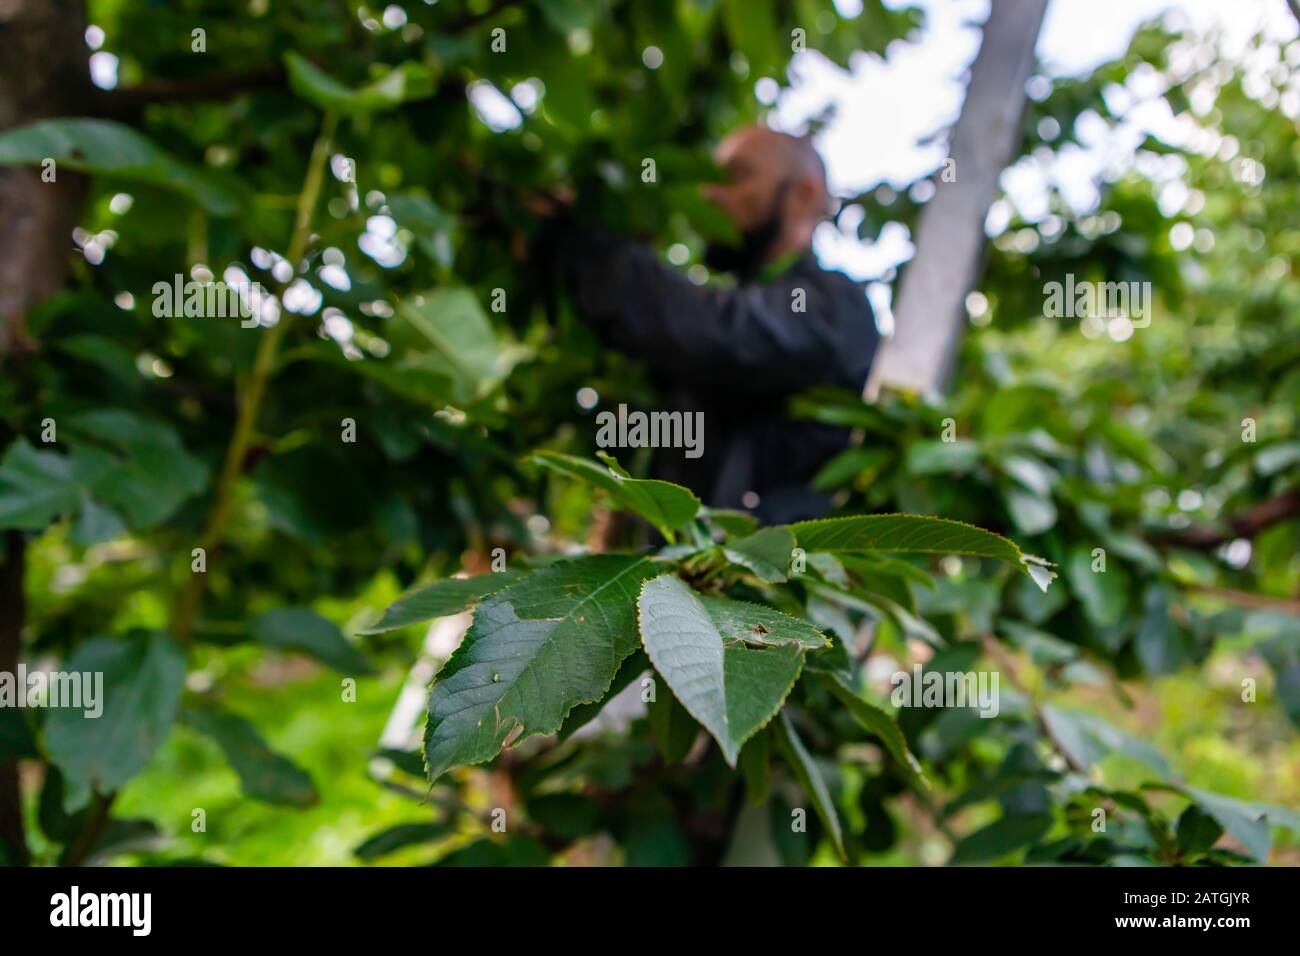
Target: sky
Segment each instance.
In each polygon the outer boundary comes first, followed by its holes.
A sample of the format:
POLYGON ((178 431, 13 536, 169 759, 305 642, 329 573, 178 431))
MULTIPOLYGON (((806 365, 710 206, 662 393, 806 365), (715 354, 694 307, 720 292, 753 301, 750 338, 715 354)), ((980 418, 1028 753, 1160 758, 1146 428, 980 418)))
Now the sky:
MULTIPOLYGON (((768 122, 779 128, 799 133, 807 119, 834 103, 835 117, 815 141, 826 161, 833 193, 853 196, 883 181, 901 187, 937 169, 946 157, 945 138, 923 146, 922 141, 956 121, 965 91, 962 76, 978 52, 981 24, 987 16, 990 0, 908 0, 926 11, 925 26, 914 42, 895 42, 883 58, 862 54, 846 72, 812 51, 796 55, 790 71, 791 86, 778 97, 768 122)), ((1051 0, 1037 47, 1042 72, 1051 77, 1083 74, 1123 53, 1140 23, 1162 15, 1182 18, 1198 31, 1221 30, 1226 52, 1242 51, 1251 35, 1260 28, 1283 43, 1297 35, 1296 22, 1284 0, 1051 0)), ((1086 133, 1087 149, 1068 149, 1049 163, 1026 160, 1004 173, 1002 185, 1011 203, 999 203, 990 214, 989 231, 1000 232, 1013 208, 1034 222, 1046 215, 1047 183, 1054 183, 1074 208, 1082 212, 1096 205, 1101 176, 1108 165, 1126 162, 1148 130, 1171 142, 1185 141, 1195 132, 1179 126, 1163 104, 1142 102, 1159 90, 1138 76, 1132 80, 1130 122, 1113 132, 1098 120, 1086 133)), ((904 226, 887 227, 877 243, 864 242, 827 223, 816 236, 816 251, 821 262, 861 280, 891 279, 895 267, 910 258, 913 251, 904 226)), ((841 15, 851 16, 861 9, 861 0, 835 0, 841 15)), ((1176 180, 1177 167, 1152 172, 1176 180)), ((886 0, 889 6, 903 5, 901 0, 886 0)), ((1300 105, 1293 101, 1284 105, 1293 111, 1300 105)))

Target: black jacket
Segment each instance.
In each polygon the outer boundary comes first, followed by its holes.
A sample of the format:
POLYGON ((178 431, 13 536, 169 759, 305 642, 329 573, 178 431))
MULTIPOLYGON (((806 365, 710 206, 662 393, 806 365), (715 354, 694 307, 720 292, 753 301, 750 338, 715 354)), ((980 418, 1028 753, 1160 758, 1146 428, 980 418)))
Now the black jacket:
POLYGON ((653 476, 688 486, 710 506, 751 510, 765 525, 822 516, 830 506, 829 496, 813 491, 808 484, 817 471, 849 442, 849 430, 788 417, 788 399, 817 385, 833 385, 862 390, 880 338, 863 287, 842 274, 821 269, 809 252, 767 284, 743 283, 728 291, 701 287, 661 262, 644 246, 601 230, 565 224, 549 233, 560 277, 573 294, 577 310, 605 342, 646 363, 662 394, 662 411, 704 412, 704 455, 689 460, 680 449, 659 449, 654 456, 653 476))

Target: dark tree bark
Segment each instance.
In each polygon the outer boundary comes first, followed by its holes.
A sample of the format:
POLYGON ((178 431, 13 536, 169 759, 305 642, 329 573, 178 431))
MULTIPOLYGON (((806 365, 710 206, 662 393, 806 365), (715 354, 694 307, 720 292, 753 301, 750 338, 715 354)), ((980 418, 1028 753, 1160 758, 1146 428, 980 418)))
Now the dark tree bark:
MULTIPOLYGON (((43 182, 41 168, 0 167, 0 361, 34 347, 26 322, 30 308, 60 288, 66 276, 72 230, 77 223, 85 190, 84 177, 55 168, 55 182, 43 182)), ((84 34, 86 24, 83 0, 0 0, 0 132, 52 116, 76 115, 90 97, 84 34)))
MULTIPOLYGON (((43 182, 40 168, 0 167, 0 368, 7 377, 23 375, 23 354, 35 348, 27 320, 31 308, 63 286, 72 247, 71 232, 78 220, 85 192, 85 178, 56 168, 54 182, 43 182)), ((0 0, 0 132, 47 117, 79 113, 78 104, 88 102, 90 88, 84 34, 86 24, 83 0, 0 0)), ((4 533, 4 552, 0 562, 0 670, 15 671, 20 657, 25 614, 24 598, 25 540, 20 531, 4 533)), ((16 762, 0 763, 0 839, 12 859, 26 860, 28 855, 22 816, 20 784, 16 762)))

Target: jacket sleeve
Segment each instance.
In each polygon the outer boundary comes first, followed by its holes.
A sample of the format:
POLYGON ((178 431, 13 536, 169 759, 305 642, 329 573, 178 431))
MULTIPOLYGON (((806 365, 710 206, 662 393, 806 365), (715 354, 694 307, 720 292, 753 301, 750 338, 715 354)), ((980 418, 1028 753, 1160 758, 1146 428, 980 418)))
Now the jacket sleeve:
POLYGON ((842 368, 869 363, 871 356, 859 354, 864 347, 874 352, 874 327, 865 297, 861 297, 861 335, 847 336, 832 291, 823 283, 808 281, 806 275, 788 274, 766 285, 743 285, 727 291, 697 286, 679 272, 662 264, 648 248, 603 230, 568 226, 561 231, 549 253, 559 256, 558 269, 580 313, 604 341, 646 362, 662 376, 696 386, 726 388, 734 394, 774 395, 799 393, 813 386, 843 379, 842 368), (846 348, 860 352, 850 362, 846 348))

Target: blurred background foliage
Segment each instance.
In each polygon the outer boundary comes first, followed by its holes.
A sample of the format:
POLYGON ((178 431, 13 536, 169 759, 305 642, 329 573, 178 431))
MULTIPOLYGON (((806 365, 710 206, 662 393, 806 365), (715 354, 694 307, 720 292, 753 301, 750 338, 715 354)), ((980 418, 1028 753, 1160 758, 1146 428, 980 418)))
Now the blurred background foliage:
MULTIPOLYGON (((486 569, 493 548, 535 556, 575 552, 605 518, 601 498, 521 462, 536 447, 590 453, 597 408, 652 401, 634 359, 603 351, 521 254, 535 225, 526 200, 564 183, 592 213, 664 250, 680 242, 695 264, 704 240, 723 228, 699 195, 712 143, 737 124, 762 118, 756 80, 787 81, 792 29, 837 65, 910 38, 922 12, 873 2, 847 18, 828 0, 562 0, 364 4, 348 0, 88 0, 89 44, 116 57, 113 89, 86 95, 88 123, 57 119, 0 135, 0 162, 36 165, 44 156, 92 174, 67 287, 28 316, 37 349, 1 379, 0 526, 22 535, 26 551, 24 660, 66 666, 170 632, 186 661, 183 683, 148 685, 161 707, 162 737, 108 756, 125 778, 92 797, 93 763, 39 712, 2 712, 5 755, 21 757, 29 842, 34 860, 264 864, 687 861, 692 857, 662 783, 628 788, 655 748, 644 733, 598 735, 453 774, 429 795, 409 754, 388 754, 393 775, 373 774, 379 737, 425 636, 423 626, 356 638, 399 593, 422 581, 486 569), (259 281, 276 294, 257 332, 229 320, 157 316, 153 287, 174 277, 259 281), (484 821, 506 780, 527 801, 528 832, 495 838, 484 821), (226 472, 241 405, 265 385, 255 420, 226 472), (209 545, 201 597, 193 597, 192 547, 209 545), (547 759, 561 766, 568 784, 542 786, 547 759), (614 810, 581 794, 624 793, 614 810), (641 182, 644 158, 656 159, 657 183, 641 182), (57 444, 41 443, 45 420, 57 423, 57 444), (208 830, 192 832, 191 811, 202 807, 208 830)), ((1124 55, 1085 76, 1049 82, 1028 104, 1022 158, 1048 157, 1074 140, 1081 117, 1122 124, 1116 90, 1156 74, 1170 107, 1205 128, 1197 150, 1149 139, 1102 187, 1100 208, 1080 214, 1057 194, 1041 222, 1010 220, 992 237, 952 395, 942 407, 824 392, 798 401, 797 414, 862 428, 865 440, 826 467, 818 483, 841 491, 843 512, 898 510, 957 518, 1006 535, 1057 564, 1060 578, 1045 597, 1013 575, 955 557, 931 565, 933 588, 900 575, 862 604, 874 627, 863 691, 884 703, 889 672, 927 658, 1013 672, 1028 703, 989 723, 961 713, 902 712, 900 721, 936 790, 913 794, 888 762, 820 745, 856 862, 894 864, 1061 858, 1063 840, 1084 854, 1091 805, 1108 800, 1123 828, 1090 862, 1201 861, 1236 812, 1219 847, 1261 862, 1257 814, 1153 789, 1151 744, 1186 787, 1260 804, 1300 807, 1300 527, 1296 523, 1300 390, 1300 137, 1277 96, 1296 92, 1300 42, 1282 47, 1262 81, 1203 38, 1157 23, 1141 29, 1124 55), (1156 296, 1150 327, 1043 317, 1043 285, 1065 278, 1151 282, 1156 296), (1104 718, 1120 735, 1080 731, 1078 712, 1104 718), (1258 682, 1258 703, 1242 703, 1242 679, 1258 682)), ((917 201, 885 185, 845 199, 839 214, 869 240, 886 222, 914 223, 917 201)), ((736 819, 737 846, 770 845, 784 862, 834 862, 827 843, 792 845, 751 810, 736 819)), ((679 786, 704 819, 722 791, 716 760, 679 786)), ((1276 828, 1271 862, 1300 863, 1296 833, 1276 828)))

